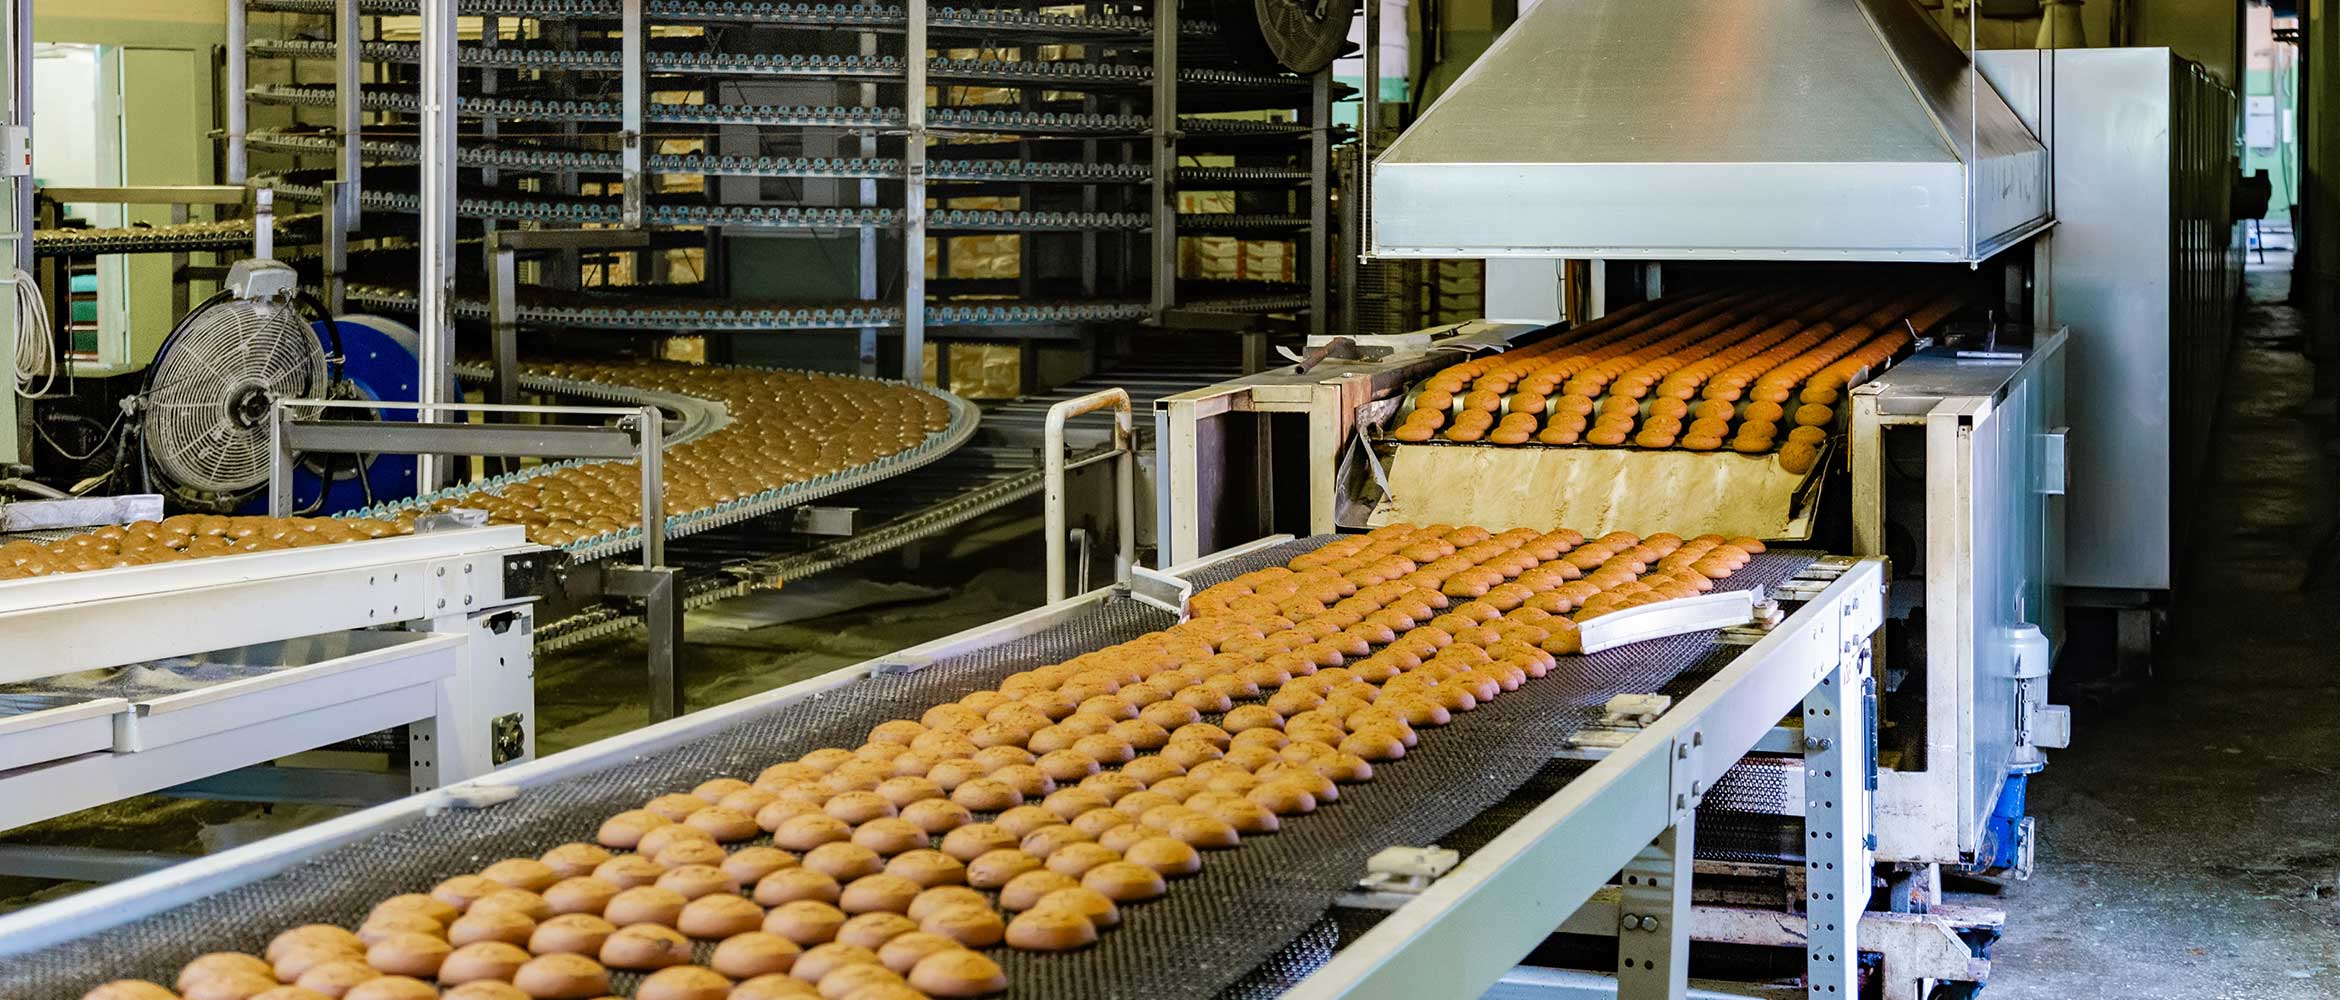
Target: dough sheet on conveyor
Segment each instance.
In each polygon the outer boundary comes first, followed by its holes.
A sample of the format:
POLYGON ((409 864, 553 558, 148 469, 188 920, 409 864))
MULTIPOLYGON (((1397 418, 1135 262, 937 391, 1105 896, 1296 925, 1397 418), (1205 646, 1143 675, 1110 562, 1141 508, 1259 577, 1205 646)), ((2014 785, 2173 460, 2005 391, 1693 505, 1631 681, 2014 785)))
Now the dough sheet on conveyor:
MULTIPOLYGON (((1376 766, 1374 777, 1313 814, 1291 818, 1272 836, 1247 837, 1239 849, 1209 854, 1202 872, 1159 900, 1125 907, 1123 924, 1086 950, 1059 955, 990 950, 1009 975, 1008 997, 1210 999, 1255 974, 1284 982, 1304 972, 1285 950, 1305 938, 1298 955, 1312 955, 1304 941, 1330 942, 1322 924, 1332 901, 1363 875, 1367 858, 1385 846, 1435 844, 1533 779, 1614 693, 1661 691, 1680 674, 1712 672, 1739 650, 1701 634, 1632 645, 1585 657, 1561 657, 1560 667, 1426 735, 1414 753, 1376 766)), ((396 893, 425 891, 442 879, 590 836, 603 817, 717 776, 753 777, 759 769, 819 747, 853 745, 877 722, 909 716, 1037 665, 1057 662, 1173 624, 1167 614, 1130 600, 1115 600, 1048 631, 940 662, 913 674, 875 676, 775 710, 672 751, 541 788, 489 809, 444 812, 317 857, 276 875, 38 954, 0 960, 0 997, 72 997, 103 980, 135 976, 168 983, 181 965, 200 953, 223 950, 260 951, 277 931, 310 921, 355 926, 375 902, 396 893)), ((1816 557, 1810 553, 1763 553, 1729 579, 1732 588, 1769 587, 1801 571, 1816 557)), ((1195 575, 1200 586, 1284 562, 1330 539, 1289 542, 1195 575)), ((630 994, 638 976, 616 975, 613 993, 630 994)))

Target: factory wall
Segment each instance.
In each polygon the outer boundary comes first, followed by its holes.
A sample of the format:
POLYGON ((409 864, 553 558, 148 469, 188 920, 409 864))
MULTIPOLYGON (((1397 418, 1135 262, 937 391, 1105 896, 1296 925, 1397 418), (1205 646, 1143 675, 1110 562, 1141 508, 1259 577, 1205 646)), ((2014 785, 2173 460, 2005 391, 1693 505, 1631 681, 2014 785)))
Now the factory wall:
POLYGON ((2180 56, 2197 62, 2233 89, 2240 79, 2242 0, 2137 0, 2132 9, 2133 24, 2128 45, 2169 47, 2180 56))
MULTIPOLYGON (((45 178, 53 176, 41 148, 60 144, 56 121, 39 114, 62 107, 80 108, 79 128, 108 122, 92 147, 103 164, 97 175, 82 182, 173 185, 215 183, 217 146, 209 134, 215 124, 218 83, 214 60, 225 39, 225 4, 174 0, 35 0, 35 42, 98 46, 101 72, 79 78, 89 92, 60 95, 44 91, 36 100, 36 126, 35 173, 45 178)), ((141 367, 178 318, 173 311, 169 257, 101 258, 100 339, 117 346, 98 350, 119 363, 81 371, 125 371, 141 367)), ((160 206, 139 206, 87 220, 102 225, 170 222, 170 209, 160 206)), ((209 293, 208 285, 194 286, 196 298, 209 293)))
POLYGON ((2245 64, 2243 173, 2266 170, 2273 186, 2269 221, 2287 221, 2298 196, 2299 134, 2296 122, 2299 89, 2298 50, 2292 45, 2275 43, 2271 38, 2275 20, 2269 7, 2251 6, 2245 40, 2248 51, 2245 64))

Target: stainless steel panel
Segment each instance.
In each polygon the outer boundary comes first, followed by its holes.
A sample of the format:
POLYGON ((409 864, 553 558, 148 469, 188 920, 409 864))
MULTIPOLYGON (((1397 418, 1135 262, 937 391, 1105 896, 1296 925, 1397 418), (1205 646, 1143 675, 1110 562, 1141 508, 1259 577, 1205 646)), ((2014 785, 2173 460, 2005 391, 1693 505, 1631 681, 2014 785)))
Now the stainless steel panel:
MULTIPOLYGON (((2061 626, 2054 588, 2062 545, 2062 503, 2042 490, 2046 433, 2061 423, 2065 357, 2074 338, 2059 331, 2017 361, 1960 358, 1943 349, 1924 351, 1856 390, 1856 421, 1925 427, 1924 575, 1926 616, 1925 769, 1884 775, 1879 792, 1879 855, 1883 860, 1950 863, 1979 848, 1981 831, 2000 791, 2014 744, 2015 628, 2029 622, 2054 635, 2061 626)), ((1916 463, 1884 454, 1879 461, 1855 463, 1855 474, 1856 522, 1874 527, 1885 517, 1884 468, 1916 463)), ((1873 427, 1854 427, 1855 448, 1882 449, 1887 439, 1873 427)), ((1868 527, 1862 545, 1873 546, 1880 531, 1868 527)))
POLYGON ((1932 22, 1894 0, 1760 0, 1723 4, 1678 0, 1548 0, 1523 17, 1374 164, 1372 253, 1388 256, 1776 257, 1830 259, 1962 260, 2038 224, 2046 215, 2045 156, 2037 141, 1932 22))
POLYGON ((2056 321, 2074 329, 2070 364, 2078 374, 2067 392, 2073 419, 2069 533, 2065 585, 2164 589, 2171 584, 2170 517, 2170 441, 2171 217, 2166 209, 2171 197, 2171 57, 2165 49, 2060 51, 2051 64, 2054 82, 2052 139, 2056 152, 2056 201, 2059 225, 2052 242, 2052 290, 2056 321))
POLYGON ((2053 144, 2055 229, 2048 248, 2053 322, 2073 328, 2072 379, 2066 393, 2071 422, 2069 532, 2063 585, 2126 590, 2169 590, 2204 459, 2215 388, 2231 338, 2241 263, 2226 216, 2232 173, 2233 95, 2163 48, 1984 53, 1981 69, 2004 93, 2031 95, 2048 110, 2040 130, 2053 144))
MULTIPOLYGON (((2036 376, 2012 380, 1996 404, 1956 433, 1968 439, 1958 464, 1967 521, 1959 541, 1968 563, 1957 567, 1931 567, 1936 574, 1950 568, 1960 576, 1967 608, 1959 613, 1960 642, 1972 667, 1962 672, 1960 828, 1960 850, 1978 850, 1983 826, 1997 801, 2015 743, 2019 630, 2024 624, 2037 624, 2051 635, 2056 625, 2048 571, 2048 499, 2040 483, 2048 390, 2036 376)), ((1938 611, 1936 588, 1929 586, 1929 615, 1938 611)))

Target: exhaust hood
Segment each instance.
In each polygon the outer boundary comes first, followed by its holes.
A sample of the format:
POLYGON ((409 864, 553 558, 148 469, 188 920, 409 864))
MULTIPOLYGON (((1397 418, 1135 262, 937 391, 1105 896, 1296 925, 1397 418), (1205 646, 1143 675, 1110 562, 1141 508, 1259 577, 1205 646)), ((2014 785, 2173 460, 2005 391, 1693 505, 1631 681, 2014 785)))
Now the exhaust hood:
POLYGON ((1382 257, 1553 257, 1945 261, 1978 261, 2048 225, 2048 159, 2040 143, 1949 37, 1909 0, 1542 0, 1498 41, 1373 164, 1369 252, 1382 257))

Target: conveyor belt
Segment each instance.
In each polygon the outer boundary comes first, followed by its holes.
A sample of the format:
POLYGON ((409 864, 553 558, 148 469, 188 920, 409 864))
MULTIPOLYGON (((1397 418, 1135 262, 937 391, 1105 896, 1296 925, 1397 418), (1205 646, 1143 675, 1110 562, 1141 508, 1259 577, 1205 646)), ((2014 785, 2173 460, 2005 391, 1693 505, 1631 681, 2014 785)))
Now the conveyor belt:
MULTIPOLYGON (((655 50, 644 55, 644 68, 653 74, 742 75, 781 77, 900 79, 905 75, 902 60, 894 55, 724 53, 655 50)), ((940 82, 1042 85, 1054 88, 1128 88, 1151 86, 1153 69, 1147 65, 992 59, 930 58, 929 79, 940 82)), ((468 45, 458 48, 458 63, 467 67, 521 70, 619 72, 624 66, 616 49, 549 49, 526 46, 491 47, 468 45)), ((1180 88, 1304 92, 1311 84, 1306 79, 1207 67, 1190 67, 1178 71, 1180 88)), ((249 42, 246 52, 260 57, 334 59, 337 43, 322 40, 277 39, 249 42)), ((363 57, 372 62, 418 63, 421 57, 416 42, 364 42, 363 57)))
POLYGON ((1240 186, 1305 184, 1313 181, 1312 171, 1304 168, 1264 167, 1217 167, 1181 166, 1175 174, 1180 185, 1201 186, 1216 184, 1240 186))
POLYGON ((1248 313, 1273 313, 1303 310, 1310 306, 1310 297, 1305 293, 1286 294, 1228 295, 1215 296, 1201 295, 1183 298, 1177 308, 1187 312, 1248 313))
MULTIPOLYGON (((1059 956, 994 951, 1011 978, 1008 998, 1211 998, 1319 927, 1332 900, 1362 875, 1366 858, 1384 846, 1431 844, 1529 782, 1612 693, 1655 690, 1685 671, 1713 670, 1736 649, 1699 634, 1638 644, 1586 657, 1565 657, 1551 674, 1425 735, 1415 753, 1377 768, 1373 782, 1345 790, 1339 801, 1235 850, 1211 854, 1203 872, 1160 900, 1127 908, 1123 925, 1088 950, 1059 956)), ((443 812, 188 905, 19 960, 0 971, 0 996, 73 996, 98 980, 138 975, 168 982, 181 963, 201 952, 233 948, 257 953, 277 930, 311 921, 354 925, 373 902, 393 893, 426 889, 440 879, 588 835, 603 816, 718 775, 744 775, 821 746, 854 744, 875 722, 909 715, 1038 664, 1055 662, 1168 625, 1169 616, 1132 600, 1113 600, 1052 629, 933 664, 913 674, 878 674, 783 707, 666 753, 637 761, 612 753, 612 767, 522 794, 494 808, 443 812)), ((1772 585, 1809 565, 1810 555, 1767 552, 1734 576, 1732 586, 1772 585)), ((1322 542, 1314 538, 1255 553, 1196 575, 1200 584, 1288 559, 1322 542)), ((630 992, 638 977, 619 974, 614 992, 630 992)))
POLYGON ((957 210, 930 210, 927 219, 928 228, 935 230, 983 231, 1051 231, 1112 230, 1133 231, 1151 228, 1151 216, 1139 213, 1027 211, 957 210))
POLYGON ((1178 224, 1181 231, 1205 234, 1223 234, 1281 232, 1306 229, 1312 225, 1311 217, 1303 214, 1197 213, 1187 213, 1179 216, 1178 224))
MULTIPOLYGON (((656 125, 737 125, 815 127, 866 130, 902 127, 903 110, 889 107, 651 103, 644 113, 645 122, 656 125)), ((928 112, 928 127, 940 131, 1138 136, 1148 133, 1152 124, 1146 116, 935 107, 928 112)), ((622 116, 616 101, 469 97, 459 99, 456 111, 466 117, 492 117, 503 121, 618 122, 622 116)), ((321 108, 335 105, 335 88, 327 85, 264 85, 250 88, 246 96, 257 102, 321 108)), ((419 97, 412 91, 367 87, 360 102, 364 110, 420 114, 419 97)), ((1243 128, 1273 124, 1219 119, 1182 120, 1182 128, 1192 124, 1202 133, 1292 133, 1293 127, 1243 128)))
MULTIPOLYGON (((653 225, 770 229, 899 228, 903 215, 893 208, 819 208, 673 203, 650 205, 646 214, 653 225)), ((1041 211, 985 211, 938 209, 928 212, 927 225, 932 230, 1007 232, 1095 231, 1135 231, 1150 228, 1150 216, 1136 213, 1041 211)), ((566 225, 620 222, 621 206, 617 200, 527 196, 488 197, 460 197, 458 210, 463 217, 545 222, 566 225)), ((361 200, 367 209, 419 213, 422 200, 411 193, 368 189, 361 192, 361 200)), ((322 201, 321 187, 288 178, 276 178, 274 184, 281 198, 322 201)))
MULTIPOLYGON (((819 304, 744 303, 725 299, 622 301, 582 299, 575 304, 522 303, 519 316, 525 324, 581 329, 650 331, 731 332, 852 329, 900 325, 901 309, 899 305, 858 302, 819 304)), ((1140 320, 1150 313, 1145 301, 1107 300, 1051 302, 930 303, 927 309, 928 326, 1003 326, 1140 320)), ((376 285, 351 285, 347 300, 367 310, 411 314, 417 309, 414 290, 376 285)), ((459 318, 485 320, 489 314, 485 300, 459 297, 453 306, 459 318)))
MULTIPOLYGON (((903 215, 893 208, 811 208, 690 203, 653 204, 648 207, 647 216, 652 225, 770 229, 899 228, 903 215)), ((926 223, 930 230, 999 232, 1142 231, 1151 227, 1151 216, 1142 213, 1029 210, 976 210, 936 209, 928 212, 926 223)), ((564 225, 620 222, 621 206, 619 200, 539 196, 467 196, 457 200, 463 217, 545 222, 564 225)), ((1179 226, 1207 232, 1268 231, 1307 225, 1305 218, 1217 213, 1190 213, 1181 215, 1179 226)), ((360 192, 366 209, 419 214, 422 199, 408 192, 370 188, 360 192)), ((300 178, 279 176, 270 180, 280 198, 322 202, 323 189, 300 178)))
MULTIPOLYGON (((929 464, 965 443, 974 434, 979 420, 974 406, 959 397, 921 386, 922 390, 944 397, 951 410, 950 426, 913 447, 868 464, 766 490, 709 507, 668 516, 662 528, 668 538, 680 537, 747 520, 873 483, 929 464)), ((704 401, 669 393, 583 380, 524 374, 519 380, 524 388, 569 398, 628 405, 656 405, 685 414, 684 430, 666 443, 671 446, 720 429, 725 421, 706 414, 704 401)), ((446 489, 346 513, 341 517, 382 518, 400 510, 428 510, 442 498, 459 498, 478 491, 494 492, 506 485, 591 461, 571 461, 535 466, 516 473, 463 483, 446 489)), ((576 540, 560 547, 579 560, 601 559, 641 547, 641 528, 630 527, 576 540)), ((487 377, 486 369, 459 366, 458 375, 475 380, 487 377)))
MULTIPOLYGON (((34 233, 35 255, 41 257, 72 257, 137 253, 184 253, 189 252, 251 250, 256 229, 249 219, 227 221, 95 229, 41 229, 34 233)), ((274 239, 281 244, 314 242, 318 239, 317 224, 321 217, 314 214, 276 216, 274 239)))
MULTIPOLYGON (((876 524, 852 535, 803 548, 774 552, 786 543, 771 538, 739 537, 748 527, 705 535, 669 546, 669 561, 704 571, 685 580, 685 607, 694 610, 786 581, 798 580, 887 553, 1038 495, 1043 483, 1038 451, 1049 407, 1108 386, 1128 390, 1137 412, 1150 412, 1156 400, 1239 375, 1233 367, 1172 359, 1124 366, 986 409, 979 439, 926 467, 885 481, 881 486, 837 497, 836 504, 857 507, 876 524)), ((640 628, 641 617, 631 609, 604 604, 537 627, 536 648, 544 654, 640 628)), ((1105 454, 1110 422, 1102 413, 1073 419, 1067 425, 1068 466, 1105 454)), ((1135 425, 1142 452, 1152 437, 1152 422, 1142 420, 1135 425)))
MULTIPOLYGON (((861 493, 899 513, 866 530, 805 549, 742 559, 708 558, 703 548, 734 542, 724 533, 678 543, 668 549, 669 561, 696 569, 703 562, 707 569, 684 579, 684 608, 692 611, 759 590, 857 563, 931 537, 1038 494, 1042 477, 1030 451, 969 445, 929 467, 888 480, 878 489, 861 493)), ((537 627, 535 647, 540 656, 642 628, 642 615, 635 609, 603 604, 537 627)), ((737 541, 767 554, 775 542, 737 541)), ((1104 448, 1070 456, 1076 462, 1104 448)), ((857 498, 850 494, 837 502, 851 506, 857 498)), ((866 504, 863 512, 884 515, 866 504)))
MULTIPOLYGON (((903 7, 895 4, 752 2, 733 0, 656 0, 646 5, 645 16, 655 21, 742 24, 775 27, 891 27, 904 23, 903 7)), ((1153 31, 1152 18, 1115 15, 1065 15, 1006 9, 938 7, 929 10, 929 31, 1117 38, 1125 43, 1150 41, 1153 31)), ((620 11, 618 0, 463 0, 459 6, 461 16, 500 16, 551 19, 618 18, 620 11)), ((333 15, 336 0, 249 0, 248 10, 333 15)), ((360 0, 358 10, 365 15, 416 15, 417 0, 360 0)), ((1181 20, 1180 37, 1192 40, 1216 37, 1217 26, 1209 21, 1181 20)))
MULTIPOLYGON (((895 179, 903 174, 899 158, 825 158, 770 156, 757 157, 692 154, 648 156, 646 168, 650 173, 734 176, 895 179)), ((1150 165, 1128 164, 936 158, 928 160, 929 181, 994 181, 1024 183, 1146 183, 1151 177, 1150 165)), ((620 172, 622 164, 618 153, 467 142, 457 148, 460 166, 560 172, 620 172)), ((251 147, 300 154, 328 155, 338 150, 339 142, 328 133, 257 129, 246 137, 251 147)), ((371 163, 410 164, 419 161, 419 147, 409 140, 365 139, 360 150, 371 163)), ((1262 170, 1251 171, 1261 174, 1295 174, 1305 181, 1308 172, 1262 170)))

